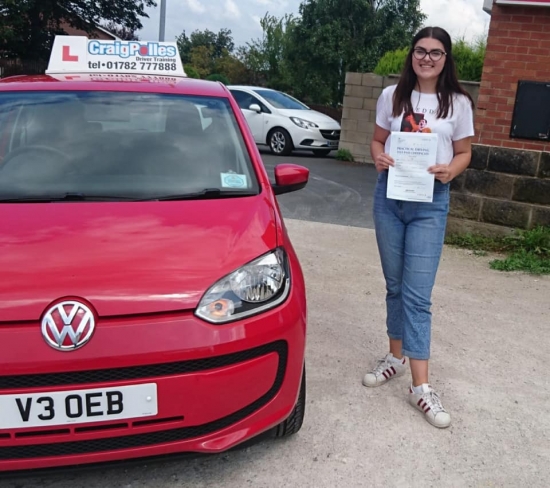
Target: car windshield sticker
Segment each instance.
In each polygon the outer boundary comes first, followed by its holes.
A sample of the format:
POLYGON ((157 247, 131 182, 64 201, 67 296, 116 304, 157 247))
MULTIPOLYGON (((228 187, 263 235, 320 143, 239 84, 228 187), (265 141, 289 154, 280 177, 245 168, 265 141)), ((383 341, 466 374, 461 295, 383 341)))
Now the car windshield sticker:
POLYGON ((233 173, 221 173, 221 183, 223 188, 248 188, 247 176, 245 175, 233 173))

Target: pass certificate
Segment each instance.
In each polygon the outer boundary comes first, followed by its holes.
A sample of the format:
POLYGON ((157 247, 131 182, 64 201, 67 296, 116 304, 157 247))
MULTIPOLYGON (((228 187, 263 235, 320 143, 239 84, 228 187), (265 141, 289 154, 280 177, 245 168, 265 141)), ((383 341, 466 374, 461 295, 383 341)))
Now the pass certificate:
POLYGON ((438 139, 437 134, 427 133, 392 132, 391 140, 390 155, 395 160, 395 166, 389 166, 387 189, 387 198, 398 200, 422 202, 432 202, 435 178, 433 174, 428 173, 427 169, 436 164, 438 139))

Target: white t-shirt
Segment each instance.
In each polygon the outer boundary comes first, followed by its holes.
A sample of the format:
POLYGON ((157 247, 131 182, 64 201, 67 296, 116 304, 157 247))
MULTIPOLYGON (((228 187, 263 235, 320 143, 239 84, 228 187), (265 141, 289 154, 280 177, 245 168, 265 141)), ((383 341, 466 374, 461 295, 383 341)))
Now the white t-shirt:
MULTIPOLYGON (((474 135, 473 111, 469 100, 465 95, 459 94, 454 95, 453 102, 453 113, 450 109, 447 119, 437 118, 438 104, 437 95, 421 93, 415 90, 412 93, 411 98, 414 114, 404 114, 397 117, 392 116, 393 106, 393 96, 397 85, 393 85, 384 89, 377 102, 376 124, 391 132, 430 132, 438 134, 438 143, 437 164, 447 164, 451 162, 454 156, 452 141, 457 141, 474 135)), ((391 142, 391 133, 385 144, 385 152, 389 155, 391 142)))

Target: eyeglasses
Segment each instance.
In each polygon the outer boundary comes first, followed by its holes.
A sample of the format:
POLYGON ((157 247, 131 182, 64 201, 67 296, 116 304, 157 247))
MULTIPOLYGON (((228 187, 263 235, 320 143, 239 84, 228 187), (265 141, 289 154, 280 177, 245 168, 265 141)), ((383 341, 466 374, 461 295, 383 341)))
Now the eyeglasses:
POLYGON ((431 60, 435 62, 439 61, 442 57, 447 55, 448 54, 440 50, 438 50, 426 51, 425 49, 421 48, 416 48, 412 51, 414 56, 417 60, 422 60, 428 55, 431 60))

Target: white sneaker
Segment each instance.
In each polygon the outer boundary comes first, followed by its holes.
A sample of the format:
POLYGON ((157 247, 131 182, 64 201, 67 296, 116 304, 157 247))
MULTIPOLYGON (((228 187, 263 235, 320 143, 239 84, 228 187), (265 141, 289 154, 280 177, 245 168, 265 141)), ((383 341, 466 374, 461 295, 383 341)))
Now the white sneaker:
POLYGON ((422 393, 414 393, 412 387, 409 388, 409 403, 422 412, 429 423, 438 428, 447 428, 451 423, 451 419, 450 414, 446 412, 437 393, 432 388, 429 384, 424 384, 422 387, 422 393))
POLYGON ((388 353, 383 359, 379 360, 376 367, 370 372, 365 375, 362 382, 364 386, 371 387, 379 386, 385 383, 390 379, 400 376, 406 372, 407 368, 405 357, 398 359, 394 357, 392 353, 388 353))

